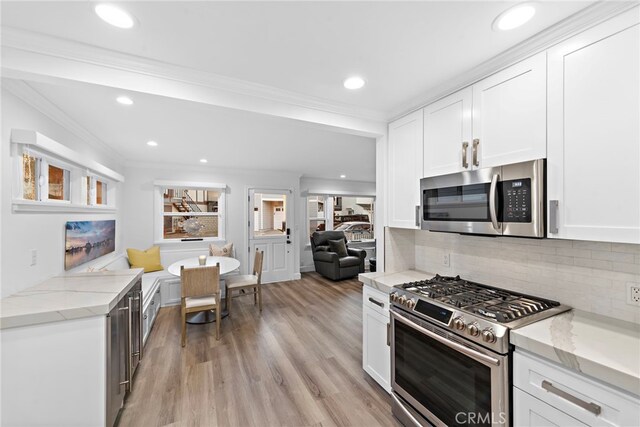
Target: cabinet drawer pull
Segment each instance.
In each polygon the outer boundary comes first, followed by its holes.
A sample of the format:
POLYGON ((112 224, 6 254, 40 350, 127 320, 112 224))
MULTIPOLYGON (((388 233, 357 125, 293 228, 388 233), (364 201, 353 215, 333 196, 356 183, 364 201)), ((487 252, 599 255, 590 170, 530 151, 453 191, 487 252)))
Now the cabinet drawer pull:
POLYGON ((480 141, 479 139, 474 139, 473 142, 473 151, 472 160, 473 166, 479 166, 478 157, 478 148, 480 141))
POLYGON ((421 206, 417 205, 415 208, 415 225, 416 227, 420 227, 420 222, 421 216, 420 212, 421 210, 421 206))
POLYGON ((597 416, 601 413, 601 406, 598 405, 592 402, 587 402, 572 395, 564 391, 559 389, 547 380, 543 380, 541 386, 544 390, 570 402, 592 413, 597 416))
POLYGON ((462 165, 465 169, 469 167, 468 161, 467 158, 467 152, 469 144, 468 142, 463 142, 462 145, 462 165))
POLYGON ((549 233, 553 234, 557 234, 559 232, 558 225, 559 204, 559 200, 549 200, 549 233))
POLYGON ((391 342, 390 344, 390 328, 391 324, 389 323, 387 323, 387 346, 390 346, 391 342))
POLYGON ((369 301, 383 308, 384 307, 384 303, 377 300, 371 297, 368 297, 369 301))

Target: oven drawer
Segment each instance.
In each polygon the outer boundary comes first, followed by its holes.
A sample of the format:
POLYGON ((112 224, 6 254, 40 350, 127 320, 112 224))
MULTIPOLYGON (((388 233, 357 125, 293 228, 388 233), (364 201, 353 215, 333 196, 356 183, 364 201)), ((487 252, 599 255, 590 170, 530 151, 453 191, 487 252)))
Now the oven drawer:
POLYGON ((363 285, 363 305, 376 311, 379 313, 388 317, 389 315, 389 295, 386 293, 372 288, 366 285, 363 285))
POLYGON ((517 350, 514 354, 513 377, 513 385, 583 423, 592 426, 637 426, 640 419, 640 399, 596 381, 553 362, 539 357, 527 352, 517 350))

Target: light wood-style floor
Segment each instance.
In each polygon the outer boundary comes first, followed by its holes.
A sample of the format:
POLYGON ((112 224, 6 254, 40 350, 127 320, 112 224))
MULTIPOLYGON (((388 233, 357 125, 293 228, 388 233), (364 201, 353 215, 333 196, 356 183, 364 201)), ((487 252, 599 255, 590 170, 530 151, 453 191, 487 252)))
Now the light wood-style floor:
POLYGON ((400 426, 391 415, 389 395, 362 370, 362 286, 356 279, 338 282, 327 280, 315 273, 304 273, 301 280, 263 285, 264 310, 259 314, 251 296, 234 299, 232 316, 222 320, 221 340, 215 341, 215 324, 188 326, 186 348, 180 346, 179 306, 161 309, 145 348, 146 353, 136 375, 134 390, 129 397, 119 423, 120 427, 173 425, 178 426, 400 426))

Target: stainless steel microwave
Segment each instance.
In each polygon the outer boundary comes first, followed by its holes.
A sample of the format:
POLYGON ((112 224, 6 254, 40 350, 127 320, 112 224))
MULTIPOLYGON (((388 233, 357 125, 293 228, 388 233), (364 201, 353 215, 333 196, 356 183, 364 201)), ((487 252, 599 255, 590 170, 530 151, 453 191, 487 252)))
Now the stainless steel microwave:
POLYGON ((541 238, 545 237, 545 159, 531 161, 497 167, 486 168, 421 179, 421 229, 426 230, 470 234, 497 235, 541 238))

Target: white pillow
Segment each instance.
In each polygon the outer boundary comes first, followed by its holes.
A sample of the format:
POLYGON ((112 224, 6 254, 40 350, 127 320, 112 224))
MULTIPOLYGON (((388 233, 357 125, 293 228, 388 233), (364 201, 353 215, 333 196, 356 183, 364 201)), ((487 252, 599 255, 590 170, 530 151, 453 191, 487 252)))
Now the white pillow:
POLYGON ((217 245, 211 244, 209 246, 209 252, 211 256, 217 256, 232 257, 233 253, 233 243, 229 243, 221 247, 215 246, 217 245))

